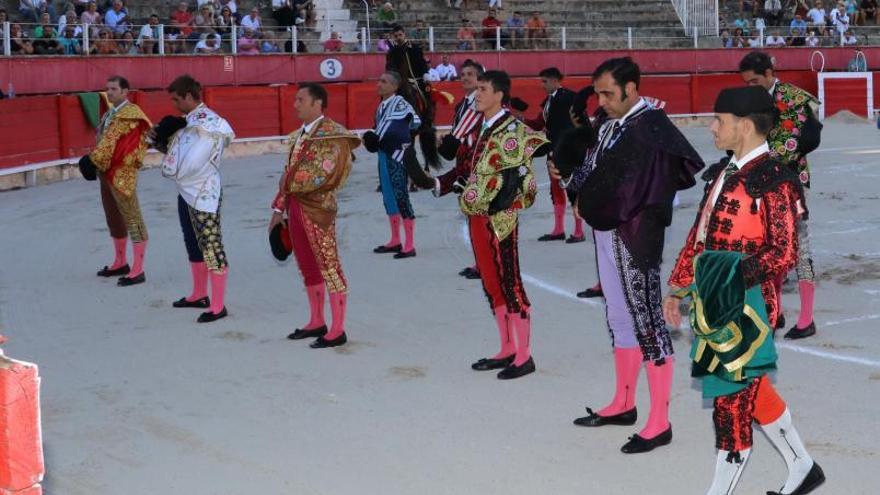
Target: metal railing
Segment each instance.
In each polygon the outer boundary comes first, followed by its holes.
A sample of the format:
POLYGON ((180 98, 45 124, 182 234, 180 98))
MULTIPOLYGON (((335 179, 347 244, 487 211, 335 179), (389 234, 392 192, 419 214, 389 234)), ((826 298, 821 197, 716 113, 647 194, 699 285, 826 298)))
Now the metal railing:
MULTIPOLYGON (((40 26, 35 24, 4 23, 0 27, 1 55, 9 56, 30 55, 79 55, 83 56, 128 55, 226 54, 241 55, 312 52, 343 52, 382 53, 390 48, 387 30, 374 29, 372 33, 363 27, 356 33, 356 39, 325 44, 327 33, 301 27, 265 29, 253 35, 244 33, 240 28, 217 32, 182 32, 169 25, 131 26, 121 33, 113 32, 102 26, 72 25, 74 35, 65 39, 64 35, 55 35, 48 38, 37 36, 40 26)), ((688 33, 683 33, 680 28, 661 27, 589 28, 578 26, 565 26, 536 30, 502 27, 486 29, 476 27, 469 33, 456 26, 428 26, 422 36, 410 37, 412 42, 421 44, 425 52, 462 51, 609 49, 718 48, 757 48, 775 46, 831 47, 836 46, 880 46, 880 26, 854 26, 844 33, 830 27, 824 33, 793 35, 788 26, 768 27, 743 31, 725 27, 719 35, 705 34, 696 26, 688 33)))
POLYGON ((672 0, 672 3, 686 33, 693 33, 695 29, 698 31, 699 35, 719 35, 719 0, 672 0))

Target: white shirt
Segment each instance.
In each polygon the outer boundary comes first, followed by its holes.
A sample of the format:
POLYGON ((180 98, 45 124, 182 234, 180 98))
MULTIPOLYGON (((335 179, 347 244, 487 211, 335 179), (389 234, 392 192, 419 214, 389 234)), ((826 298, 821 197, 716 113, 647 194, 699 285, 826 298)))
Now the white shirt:
POLYGON ((760 39, 757 37, 749 37, 747 41, 750 48, 755 48, 760 47, 761 43, 760 39))
POLYGON ((782 8, 780 0, 765 0, 764 7, 765 11, 773 12, 780 11, 782 8))
POLYGON ((237 5, 235 0, 230 0, 229 2, 225 4, 224 5, 222 1, 220 2, 221 6, 221 10, 223 6, 229 8, 232 14, 236 14, 237 12, 237 5))
POLYGON ((320 116, 308 124, 301 126, 300 131, 294 144, 295 147, 304 136, 310 133, 312 130, 325 116, 321 115, 320 116))
POLYGON ((806 39, 806 44, 811 47, 815 47, 819 46, 820 40, 815 36, 808 36, 806 39))
POLYGON ((441 80, 438 72, 435 68, 431 68, 428 72, 424 74, 423 78, 425 81, 432 82, 438 82, 441 80))
POLYGON ((773 35, 766 37, 766 45, 769 46, 784 46, 785 44, 785 39, 780 36, 771 36, 773 35))
POLYGON ((849 35, 844 38, 844 45, 848 46, 857 45, 858 41, 857 37, 853 35, 849 35))
POLYGON ((825 11, 814 7, 808 11, 807 15, 811 20, 812 23, 818 25, 824 25, 825 23, 826 14, 825 11))
POLYGON ((487 129, 489 129, 493 125, 508 112, 503 108, 492 117, 484 121, 481 133, 487 129))
MULTIPOLYGON (((707 224, 721 191, 724 181, 724 172, 722 169, 721 176, 717 178, 710 196, 710 201, 707 201, 701 214, 700 220, 697 231, 697 242, 704 242, 706 238, 706 230, 707 224)), ((765 153, 769 153, 769 146, 766 141, 759 146, 748 153, 741 159, 734 155, 730 159, 729 163, 734 164, 738 172, 745 165, 754 159, 765 153)))
POLYGON ((455 66, 451 64, 440 64, 434 69, 441 80, 446 81, 454 80, 457 76, 457 72, 455 66))
POLYGON ((219 51, 221 47, 221 37, 216 34, 207 36, 212 36, 215 41, 214 47, 208 46, 207 41, 207 37, 199 41, 196 45, 194 51, 196 53, 206 53, 198 50, 205 50, 210 53, 213 53, 219 51))
POLYGON ((832 12, 831 16, 833 24, 835 25, 838 31, 842 33, 849 29, 849 25, 850 21, 849 16, 845 12, 842 14, 836 9, 832 12))
POLYGON ((241 20, 241 24, 240 22, 242 28, 251 29, 258 31, 261 24, 259 18, 254 18, 250 15, 244 16, 241 20))

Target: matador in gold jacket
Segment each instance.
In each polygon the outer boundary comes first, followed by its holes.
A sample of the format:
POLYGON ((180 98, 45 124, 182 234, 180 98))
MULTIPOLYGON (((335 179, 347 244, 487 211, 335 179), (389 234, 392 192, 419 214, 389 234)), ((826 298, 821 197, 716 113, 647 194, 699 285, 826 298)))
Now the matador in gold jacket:
POLYGON ((335 225, 337 210, 336 192, 345 184, 351 169, 351 152, 361 144, 359 138, 339 124, 321 114, 322 106, 326 106, 327 94, 319 85, 306 85, 298 91, 296 106, 305 125, 290 135, 290 150, 285 170, 279 184, 279 190, 272 204, 274 212, 271 228, 279 224, 286 212, 288 233, 292 249, 303 278, 310 305, 310 322, 288 336, 294 340, 319 337, 310 345, 314 348, 338 346, 346 342, 344 323, 346 311, 347 285, 338 252, 335 225), (329 298, 333 321, 329 332, 324 317, 325 290, 329 292, 329 298))
POLYGON ((115 260, 111 265, 103 267, 96 275, 104 277, 121 276, 117 284, 124 287, 145 282, 143 264, 148 238, 137 195, 137 177, 148 147, 147 134, 151 127, 151 122, 142 110, 135 104, 127 101, 129 85, 124 78, 116 76, 108 79, 106 97, 110 108, 103 116, 97 130, 97 147, 80 161, 94 171, 100 183, 102 202, 107 223, 115 250, 115 260), (134 263, 130 268, 126 256, 126 244, 129 236, 133 244, 134 263))

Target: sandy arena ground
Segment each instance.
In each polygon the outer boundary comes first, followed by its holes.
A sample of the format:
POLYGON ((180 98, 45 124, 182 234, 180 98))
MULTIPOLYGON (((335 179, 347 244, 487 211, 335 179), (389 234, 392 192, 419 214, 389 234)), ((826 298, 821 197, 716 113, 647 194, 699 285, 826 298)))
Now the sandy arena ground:
MULTIPOLYGON (((398 261, 370 250, 387 239, 387 223, 376 188, 376 159, 359 149, 353 175, 342 195, 338 230, 343 264, 352 289, 347 327, 351 343, 335 350, 313 350, 284 336, 307 321, 307 302, 295 264, 277 265, 268 252, 265 227, 284 157, 275 154, 224 162, 223 229, 231 270, 227 300, 231 317, 210 325, 195 324, 197 310, 171 309, 171 302, 189 291, 190 276, 177 218, 174 186, 154 169, 143 173, 139 193, 150 234, 146 284, 123 289, 93 273, 113 258, 95 183, 78 180, 0 194, 0 332, 10 337, 6 355, 38 363, 41 367, 43 428, 47 470, 45 488, 47 495, 266 494, 704 494, 715 462, 710 410, 689 375, 687 331, 675 334, 678 356, 670 416, 675 436, 672 444, 648 454, 626 457, 618 448, 644 424, 649 406, 644 376, 639 391, 640 420, 636 427, 578 428, 570 423, 587 406, 602 407, 613 394, 613 367, 602 304, 572 296, 597 280, 591 244, 537 243, 552 225, 551 207, 543 162, 536 164, 543 182, 537 205, 521 216, 521 262, 534 308, 533 351, 539 372, 508 383, 470 369, 470 362, 497 351, 496 329, 480 285, 455 274, 471 260, 454 196, 438 199, 425 192, 414 194, 418 258, 398 261)), ((877 129, 870 124, 837 122, 826 125, 823 147, 811 156, 815 182, 809 198, 815 263, 820 279, 815 307, 819 336, 795 344, 781 343, 777 385, 792 409, 798 430, 829 477, 822 494, 872 494, 880 490, 877 412, 880 408, 880 340, 875 333, 880 315, 880 234, 877 129)), ((756 432, 756 446, 737 493, 754 494, 780 488, 786 475, 784 463, 763 435, 756 432)), ((667 238, 664 278, 683 241, 703 187, 686 190, 667 238)), ((684 129, 708 162, 718 157, 706 128, 684 129)), ((788 322, 795 322, 799 304, 796 291, 785 294, 788 322)))

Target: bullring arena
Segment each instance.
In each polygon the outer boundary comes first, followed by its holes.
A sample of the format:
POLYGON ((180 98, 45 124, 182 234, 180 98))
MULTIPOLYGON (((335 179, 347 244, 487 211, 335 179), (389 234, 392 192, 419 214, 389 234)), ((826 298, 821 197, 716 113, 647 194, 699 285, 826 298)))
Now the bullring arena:
MULTIPOLYGON (((285 337, 308 319, 309 306, 296 262, 273 259, 266 232, 288 151, 287 135, 301 127, 293 107, 298 82, 320 82, 328 91, 327 116, 360 134, 372 128, 385 57, 363 42, 368 14, 360 4, 316 1, 314 18, 297 30, 311 53, 183 55, 0 56, 0 89, 14 88, 15 98, 0 100, 0 330, 5 356, 38 366, 40 382, 18 392, 14 365, 1 361, 0 494, 324 494, 651 494, 706 493, 715 460, 712 403, 702 398, 687 355, 694 337, 688 324, 670 330, 676 354, 669 417, 674 433, 672 443, 645 454, 623 455, 619 447, 644 424, 587 429, 571 424, 587 407, 600 408, 614 392, 614 368, 603 300, 574 295, 598 281, 594 243, 538 242, 554 222, 545 157, 533 161, 539 191, 534 205, 520 214, 519 255, 524 285, 531 301, 533 374, 508 382, 470 369, 470 363, 495 351, 498 339, 480 282, 456 275, 473 260, 466 224, 454 195, 437 198, 428 191, 412 192, 418 257, 400 260, 371 250, 388 239, 375 155, 357 147, 350 175, 338 196, 337 241, 349 288, 345 346, 319 350, 285 337), (195 323, 198 312, 170 306, 189 289, 190 275, 178 221, 175 185, 161 176, 159 152, 148 152, 137 190, 150 238, 145 283, 126 288, 93 274, 112 256, 97 183, 82 179, 76 161, 94 148, 95 134, 77 93, 102 91, 108 76, 120 73, 132 83, 131 97, 154 123, 175 112, 164 87, 184 72, 203 82, 205 103, 229 122, 237 137, 222 157, 224 243, 230 267, 226 301, 230 316, 209 324, 195 323), (343 33, 345 53, 313 53, 329 35, 331 18, 348 8, 353 28, 343 33), (16 399, 36 405, 36 415, 17 410, 16 399)), ((873 334, 880 319, 880 233, 874 72, 846 70, 855 50, 846 46, 769 48, 780 78, 819 96, 824 108, 821 146, 809 154, 812 182, 808 195, 811 246, 816 274, 815 335, 795 341, 775 335, 779 369, 770 377, 790 408, 806 447, 828 478, 813 494, 877 494, 880 340, 873 334)), ((595 22, 579 13, 604 9, 601 1, 567 2, 547 2, 547 18, 558 21, 540 46, 457 52, 437 33, 424 52, 436 63, 443 52, 457 68, 468 58, 513 76, 512 94, 528 102, 527 117, 540 112, 544 94, 537 73, 555 65, 566 75, 562 85, 576 91, 592 82, 590 74, 605 59, 628 55, 643 68, 640 94, 665 101, 665 111, 708 165, 721 159, 709 130, 714 100, 722 88, 743 85, 736 66, 750 50, 718 47, 720 30, 740 12, 722 2, 714 25, 687 25, 673 2, 647 2, 672 11, 669 31, 652 42, 605 33, 599 42, 587 34, 595 22), (566 15, 578 21, 561 30, 566 15)), ((756 426, 754 448, 736 493, 749 494, 778 490, 786 477, 786 464, 756 426)), ((700 206, 704 182, 679 193, 664 247, 661 277, 664 285, 700 206)), ((436 33, 452 28, 438 19, 464 14, 437 1, 398 5, 398 22, 437 19, 436 33)), ((799 314, 798 286, 793 270, 781 303, 790 327, 799 314)), ((870 27, 855 26, 869 69, 880 56, 870 27)), ((534 2, 505 0, 501 17, 536 8, 534 2)), ((438 106, 436 125, 445 134, 453 118, 453 106, 438 106)), ((636 398, 638 410, 649 410, 648 383, 642 377, 636 398)), ((458 80, 433 84, 458 99, 465 95, 458 80)), ((638 19, 638 9, 625 1, 620 15, 638 19)), ((487 9, 482 1, 466 14, 478 21, 487 9)))

